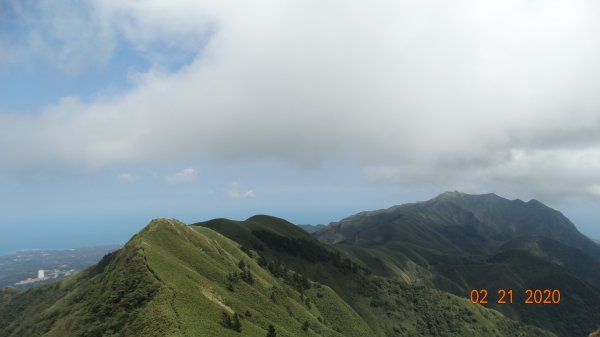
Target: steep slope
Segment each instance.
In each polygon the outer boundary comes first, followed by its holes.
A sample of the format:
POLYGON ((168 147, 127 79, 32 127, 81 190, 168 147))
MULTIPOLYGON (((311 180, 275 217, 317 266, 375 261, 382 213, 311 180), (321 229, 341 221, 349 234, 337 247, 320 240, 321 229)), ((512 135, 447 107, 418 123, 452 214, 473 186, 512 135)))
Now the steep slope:
POLYGON ((0 294, 0 336, 14 337, 48 336, 265 336, 269 326, 273 326, 278 336, 368 337, 373 336, 553 336, 548 332, 510 320, 499 313, 438 290, 411 286, 370 274, 334 249, 316 241, 300 229, 283 220, 266 216, 257 216, 241 223, 222 219, 205 223, 256 247, 251 249, 204 226, 187 226, 175 220, 162 219, 154 220, 117 252, 108 255, 97 265, 75 276, 52 284, 37 286, 19 295, 12 289, 4 289, 0 294), (316 282, 321 274, 324 282, 316 282))
POLYGON ((219 319, 223 311, 236 312, 242 317, 246 317, 243 322, 244 335, 263 336, 269 324, 274 324, 279 336, 306 334, 301 328, 304 322, 309 322, 310 334, 328 336, 369 336, 373 334, 359 317, 326 286, 312 287, 312 283, 308 282, 302 284, 294 283, 292 273, 276 277, 263 268, 252 258, 241 250, 238 244, 209 229, 198 227, 189 227, 171 221, 169 226, 164 225, 151 228, 142 238, 153 248, 148 250, 148 264, 154 270, 157 277, 174 292, 174 307, 179 319, 180 329, 184 331, 184 335, 205 334, 222 328, 219 319), (322 296, 317 301, 317 292, 322 296), (315 298, 312 302, 305 298, 315 298))
POLYGON ((434 285, 440 289, 456 290, 451 292, 467 297, 471 289, 485 289, 491 294, 489 303, 486 307, 494 308, 515 319, 548 329, 562 336, 577 336, 584 335, 595 327, 600 318, 600 293, 598 289, 583 281, 570 271, 554 263, 530 254, 525 251, 511 250, 506 252, 498 254, 479 260, 473 259, 467 260, 463 263, 441 264, 432 267, 434 285), (561 300, 559 304, 550 304, 540 305, 524 304, 526 297, 525 289, 558 289, 561 293, 561 300), (499 289, 512 289, 514 293, 514 303, 509 305, 505 304, 498 304, 496 300, 499 289))
POLYGON ((501 289, 511 289, 522 295, 525 289, 560 289, 564 295, 560 306, 528 306, 519 302, 512 305, 489 304, 494 308, 513 318, 551 330, 562 336, 586 335, 600 319, 600 271, 596 245, 576 230, 575 226, 561 214, 535 201, 506 200, 493 194, 475 196, 451 191, 425 202, 397 206, 384 210, 356 214, 313 234, 317 239, 335 244, 337 248, 368 266, 378 275, 433 287, 466 297, 472 289, 485 289, 494 293, 501 289))
POLYGON ((391 241, 399 241, 415 244, 421 247, 438 250, 446 253, 473 254, 484 254, 496 252, 498 248, 512 239, 524 236, 541 236, 584 251, 595 258, 600 260, 600 246, 579 232, 573 223, 556 210, 550 208, 535 200, 524 202, 520 200, 507 200, 494 194, 472 195, 459 192, 448 192, 428 201, 401 205, 382 210, 358 213, 329 226, 314 235, 321 240, 330 243, 380 244, 391 241))
POLYGON ((498 251, 503 252, 513 250, 525 251, 532 255, 539 257, 547 261, 557 264, 574 273, 581 279, 600 288, 600 262, 579 249, 568 246, 548 238, 537 236, 524 236, 512 240, 500 247, 498 251))
POLYGON ((369 271, 338 251, 297 230, 294 225, 282 219, 266 216, 254 216, 245 221, 234 221, 221 219, 195 224, 213 229, 236 240, 246 247, 252 247, 268 260, 267 266, 283 264, 323 284, 329 285, 333 289, 362 317, 379 336, 456 336, 509 335, 540 336, 548 333, 529 327, 525 327, 503 317, 496 312, 483 310, 481 306, 471 304, 467 300, 432 289, 420 286, 410 286, 404 283, 373 275, 369 271))
POLYGON ((578 231, 573 223, 560 212, 551 208, 536 200, 525 202, 518 200, 508 200, 494 194, 480 195, 473 195, 457 192, 450 192, 439 196, 439 203, 445 202, 457 205, 474 214, 475 218, 489 227, 499 241, 525 236, 542 236, 559 242, 567 246, 575 247, 582 250, 595 258, 600 260, 600 247, 590 239, 578 231))
POLYGON ((98 265, 68 280, 33 288, 4 302, 0 308, 0 335, 5 336, 176 336, 240 336, 235 321, 239 321, 244 336, 264 336, 269 325, 274 325, 278 336, 375 336, 363 320, 328 287, 307 282, 301 286, 285 280, 294 280, 293 273, 276 277, 239 249, 239 245, 209 229, 198 227, 192 228, 174 220, 163 219, 154 221, 118 252, 108 256, 98 265))
POLYGON ((8 336, 101 336, 119 330, 123 336, 131 336, 138 332, 149 333, 167 331, 169 326, 168 321, 164 322, 162 315, 154 315, 157 319, 147 320, 146 318, 153 307, 148 304, 155 298, 161 296, 161 287, 145 264, 143 254, 138 240, 133 240, 118 253, 112 253, 104 257, 100 263, 71 278, 47 285, 36 286, 25 292, 13 297, 0 306, 0 336, 8 336))

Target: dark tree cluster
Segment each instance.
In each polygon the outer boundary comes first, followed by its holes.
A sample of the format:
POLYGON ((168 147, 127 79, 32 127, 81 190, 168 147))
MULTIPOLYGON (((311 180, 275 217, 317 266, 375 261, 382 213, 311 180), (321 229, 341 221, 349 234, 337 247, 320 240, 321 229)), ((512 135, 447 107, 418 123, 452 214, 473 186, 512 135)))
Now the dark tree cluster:
POLYGON ((241 280, 251 285, 254 284, 255 280, 253 275, 249 269, 247 264, 242 260, 237 264, 241 271, 237 272, 229 273, 227 279, 228 283, 227 284, 227 289, 231 291, 235 291, 234 284, 237 284, 241 280))
POLYGON ((248 265, 242 260, 241 259, 237 266, 239 267, 241 271, 239 274, 239 278, 245 282, 249 284, 254 284, 254 278, 252 274, 249 269, 248 265))
POLYGON ((311 288, 313 284, 306 276, 296 272, 289 269, 284 265, 279 263, 268 262, 264 257, 260 256, 258 262, 260 266, 266 269, 274 276, 283 279, 285 283, 291 286, 297 290, 297 291, 302 292, 311 288))
POLYGON ((254 253, 248 248, 244 246, 240 246, 240 250, 241 250, 247 255, 251 258, 253 258, 254 257, 254 253))
POLYGON ((267 334, 266 337, 276 337, 276 333, 275 329, 273 325, 269 325, 268 328, 267 334))
POLYGON ((222 313, 221 320, 221 325, 225 327, 226 328, 239 332, 241 332, 242 328, 240 318, 238 314, 234 313, 233 315, 229 315, 227 312, 223 311, 222 313))
POLYGON ((275 250, 285 252, 293 256, 299 257, 303 258, 312 263, 321 262, 327 262, 331 263, 338 268, 356 273, 360 272, 364 274, 371 274, 369 270, 355 263, 347 257, 343 257, 340 252, 328 249, 310 240, 299 238, 290 238, 273 233, 273 232, 263 230, 259 231, 252 231, 253 235, 265 243, 271 248, 275 250))

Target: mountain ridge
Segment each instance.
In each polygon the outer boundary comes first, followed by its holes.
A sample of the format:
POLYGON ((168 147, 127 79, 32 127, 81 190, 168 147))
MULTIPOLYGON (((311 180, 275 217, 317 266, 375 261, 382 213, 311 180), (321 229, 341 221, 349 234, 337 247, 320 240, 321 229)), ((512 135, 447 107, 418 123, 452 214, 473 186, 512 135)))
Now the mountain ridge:
MULTIPOLYGON (((417 336, 445 335, 450 336, 474 336, 487 335, 510 336, 519 331, 524 336, 554 336, 548 332, 508 319, 498 312, 470 304, 466 299, 423 287, 413 288, 366 273, 335 253, 335 247, 324 252, 324 262, 304 263, 302 268, 338 268, 328 275, 343 274, 334 280, 337 292, 327 284, 312 280, 270 254, 268 247, 251 249, 205 226, 189 226, 172 219, 155 219, 139 232, 121 249, 108 255, 98 264, 73 277, 53 284, 37 286, 18 294, 5 288, 0 294, 0 335, 9 337, 46 336, 193 336, 197 335, 232 336, 264 336, 272 325, 278 336, 297 336, 358 337, 406 335, 417 336), (343 291, 353 279, 360 280, 358 291, 351 287, 343 291), (335 262, 339 267, 330 267, 335 262)), ((265 244, 278 233, 288 240, 303 239, 319 247, 319 243, 294 225, 276 217, 256 216, 242 222, 221 219, 205 222, 204 225, 236 224, 256 229, 265 228, 270 234, 246 231, 265 244)), ((293 246, 281 246, 280 257, 298 253, 293 246)), ((309 258, 300 254, 297 261, 309 258)))
POLYGON ((241 221, 219 218, 188 225, 173 219, 155 219, 136 234, 122 249, 107 255, 96 265, 70 278, 52 284, 37 286, 21 293, 9 288, 0 290, 0 335, 11 337, 43 336, 47 337, 120 336, 241 336, 264 337, 272 325, 278 336, 376 337, 391 336, 572 336, 589 334, 600 321, 599 273, 593 271, 598 263, 588 252, 553 239, 561 230, 570 229, 570 221, 538 202, 509 201, 496 195, 472 196, 445 194, 424 202, 395 206, 389 209, 356 214, 311 235, 289 221, 268 215, 256 215, 241 221), (560 306, 527 306, 517 303, 502 306, 497 304, 475 305, 469 301, 468 290, 488 288, 491 294, 505 286, 514 288, 516 296, 527 287, 560 288, 564 295, 560 306), (547 221, 556 228, 548 237, 532 235, 547 221), (524 224, 532 224, 532 232, 521 229, 524 224), (514 214, 504 216, 508 208, 516 207, 514 214), (323 237, 338 240, 330 244, 323 237))
MULTIPOLYGON (((457 226, 467 226, 469 230, 475 230, 477 235, 469 235, 470 238, 484 239, 490 247, 496 250, 503 244, 518 236, 545 236, 570 246, 575 246, 587 252, 596 258, 600 260, 600 246, 578 231, 575 225, 559 211, 553 209, 534 199, 525 202, 519 199, 509 200, 492 193, 475 195, 455 191, 443 193, 429 200, 413 203, 402 204, 374 211, 361 212, 338 221, 323 229, 314 233, 315 237, 330 243, 338 243, 344 241, 357 241, 361 239, 352 227, 352 223, 362 219, 377 217, 383 217, 388 224, 400 220, 420 226, 431 224, 438 225, 443 228, 434 230, 443 237, 450 238, 450 234, 460 235, 462 233, 448 233, 444 231, 457 229, 457 226), (348 234, 343 232, 344 227, 348 228, 348 234)), ((468 252, 473 253, 468 247, 464 247, 468 252)))

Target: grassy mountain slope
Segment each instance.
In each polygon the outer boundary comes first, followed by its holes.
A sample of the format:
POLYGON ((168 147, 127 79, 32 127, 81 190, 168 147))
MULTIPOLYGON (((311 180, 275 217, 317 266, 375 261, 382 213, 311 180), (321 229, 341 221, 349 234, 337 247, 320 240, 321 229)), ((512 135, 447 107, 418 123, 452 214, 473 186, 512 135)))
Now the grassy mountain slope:
POLYGON ((238 235, 238 241, 250 240, 256 247, 251 249, 205 226, 187 226, 175 220, 160 219, 153 221, 118 251, 108 255, 97 265, 75 276, 52 284, 37 286, 17 295, 13 289, 4 289, 0 294, 0 336, 62 336, 266 336, 268 325, 273 325, 278 336, 326 336, 330 337, 411 336, 553 336, 547 332, 508 319, 498 312, 470 303, 465 299, 434 289, 412 286, 371 274, 332 248, 317 241, 290 223, 273 217, 257 216, 243 222, 217 220, 205 223, 232 235, 238 235))
POLYGON ((264 257, 277 264, 282 263, 320 283, 328 285, 356 310, 379 336, 474 336, 491 335, 510 336, 519 334, 535 336, 547 334, 539 330, 521 325, 505 318, 496 312, 486 310, 469 302, 465 299, 436 290, 420 286, 410 286, 404 283, 373 275, 340 252, 297 230, 295 226, 285 220, 266 216, 256 216, 244 221, 235 221, 220 219, 196 224, 196 226, 208 227, 229 236, 247 247, 253 247, 264 257))
POLYGON ((534 201, 506 200, 493 194, 476 196, 451 191, 426 202, 396 206, 385 210, 358 213, 312 235, 325 242, 334 243, 337 248, 368 266, 378 275, 411 283, 435 287, 464 297, 473 289, 486 289, 494 293, 499 289, 512 289, 522 295, 524 290, 551 287, 559 289, 564 293, 560 306, 489 305, 511 317, 552 330, 562 336, 583 335, 591 330, 600 319, 600 266, 595 256, 598 247, 575 229, 574 225, 560 213, 534 201))
POLYGON ((526 289, 560 289, 563 295, 560 306, 534 306, 521 304, 523 298, 513 305, 498 305, 491 301, 489 306, 502 312, 508 316, 525 322, 549 329, 563 336, 583 335, 597 324, 600 319, 600 292, 598 288, 600 266, 597 261, 582 251, 544 238, 523 237, 515 240, 502 247, 502 253, 486 255, 450 255, 404 243, 388 242, 379 246, 373 245, 364 246, 351 244, 338 244, 337 247, 371 267, 375 273, 389 278, 403 280, 409 283, 431 286, 465 298, 472 289, 486 289, 494 294, 500 289, 512 289, 521 296, 526 289))
POLYGON ((533 200, 526 202, 519 200, 508 200, 493 194, 473 195, 457 192, 447 192, 428 201, 395 206, 387 209, 369 212, 362 212, 346 218, 315 233, 315 237, 327 243, 343 243, 364 245, 385 243, 391 241, 408 243, 450 254, 487 254, 496 252, 498 248, 512 239, 524 236, 542 236, 572 247, 577 247, 596 259, 600 259, 600 246, 579 232, 573 224, 559 212, 533 200))
MULTIPOLYGON (((155 272, 156 277, 173 292, 174 309, 177 313, 180 329, 186 335, 205 333, 225 336, 219 319, 223 311, 237 312, 244 317, 243 323, 244 335, 253 336, 263 336, 269 324, 273 324, 280 336, 292 336, 300 334, 330 336, 369 336, 373 334, 360 318, 326 286, 314 287, 307 289, 300 289, 273 275, 259 266, 255 260, 239 249, 238 244, 209 229, 198 227, 188 227, 170 220, 170 225, 152 226, 142 239, 152 248, 148 250, 148 263, 155 272), (228 280, 230 274, 242 272, 244 269, 250 272, 254 281, 228 280), (305 320, 311 326, 307 334, 301 327, 305 320), (241 269, 238 264, 243 260, 246 267, 241 269), (314 301, 305 301, 309 297, 314 301)), ((232 336, 237 334, 231 331, 232 336)))
POLYGON ((520 250, 536 256, 564 267, 577 275, 580 279, 584 280, 593 285, 600 287, 600 262, 579 249, 565 245, 551 239, 539 236, 525 236, 510 241, 499 248, 499 251, 520 250))
POLYGON ((118 253, 109 254, 97 265, 73 277, 55 283, 33 287, 29 290, 14 297, 0 306, 0 336, 98 336, 109 335, 115 331, 120 331, 123 336, 133 336, 137 332, 149 333, 153 331, 163 331, 163 326, 162 317, 158 314, 154 320, 144 319, 152 309, 148 304, 155 298, 162 296, 159 282, 155 280, 146 265, 137 240, 133 240, 118 253))
POLYGON ((493 228, 495 234, 501 239, 510 239, 523 236, 542 236, 572 247, 577 247, 595 258, 600 259, 600 246, 578 231, 574 224, 560 212, 547 206, 536 200, 525 202, 518 200, 509 200, 493 194, 479 195, 473 195, 457 192, 451 192, 440 195, 439 199, 445 200, 473 213, 478 220, 493 228))
POLYGON ((262 268, 251 258, 239 249, 239 245, 210 229, 188 227, 174 220, 156 220, 131 240, 122 250, 108 256, 98 265, 70 279, 53 284, 35 287, 4 302, 0 308, 0 335, 5 336, 219 336, 240 336, 239 332, 223 325, 223 312, 232 319, 236 312, 244 336, 265 336, 268 325, 273 324, 279 336, 375 336, 365 322, 327 286, 314 286, 301 290, 262 268), (239 277, 243 272, 251 275, 252 281, 239 277), (244 269, 237 264, 244 260, 244 269))
POLYGON ((494 308, 513 318, 551 330, 562 336, 575 336, 584 335, 592 329, 600 319, 600 293, 598 289, 581 280, 568 270, 558 265, 523 251, 512 250, 477 261, 471 260, 463 264, 441 264, 433 268, 433 272, 436 276, 434 282, 438 288, 442 289, 446 288, 449 281, 459 283, 458 287, 464 289, 463 296, 468 296, 469 289, 487 289, 494 299, 499 289, 513 289, 515 296, 513 305, 500 305, 495 301, 490 301, 489 307, 494 308), (525 289, 557 289, 561 291, 561 302, 557 305, 531 305, 523 304, 526 297, 525 289))

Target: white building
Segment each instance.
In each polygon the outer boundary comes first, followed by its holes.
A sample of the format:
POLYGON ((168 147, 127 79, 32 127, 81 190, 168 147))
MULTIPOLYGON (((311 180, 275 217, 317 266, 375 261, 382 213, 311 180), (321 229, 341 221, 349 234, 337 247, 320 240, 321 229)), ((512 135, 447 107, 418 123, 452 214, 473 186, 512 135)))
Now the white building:
POLYGON ((41 279, 45 278, 45 273, 43 269, 39 269, 41 270, 38 270, 38 277, 36 278, 41 279))

